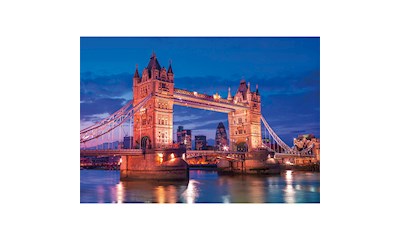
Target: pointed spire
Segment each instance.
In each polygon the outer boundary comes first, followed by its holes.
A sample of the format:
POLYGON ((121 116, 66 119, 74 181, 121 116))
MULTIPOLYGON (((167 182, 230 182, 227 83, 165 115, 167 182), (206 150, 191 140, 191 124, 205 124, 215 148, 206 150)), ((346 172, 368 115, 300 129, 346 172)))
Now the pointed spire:
POLYGON ((230 100, 228 101, 232 100, 231 92, 230 91, 230 86, 228 89, 228 95, 227 100, 230 100))
POLYGON ((138 64, 136 64, 136 68, 134 76, 134 78, 140 78, 138 70, 138 64))
POLYGON ((258 84, 256 84, 256 95, 259 95, 258 86, 258 84))
POLYGON ((250 90, 250 81, 248 84, 247 93, 248 93, 252 92, 250 90))
POLYGON ((156 69, 161 70, 161 67, 156 57, 156 55, 154 51, 153 51, 152 55, 148 64, 147 68, 149 72, 149 74, 151 70, 155 68, 156 69))
POLYGON ((168 73, 172 73, 173 75, 172 65, 172 61, 170 58, 169 63, 168 73))

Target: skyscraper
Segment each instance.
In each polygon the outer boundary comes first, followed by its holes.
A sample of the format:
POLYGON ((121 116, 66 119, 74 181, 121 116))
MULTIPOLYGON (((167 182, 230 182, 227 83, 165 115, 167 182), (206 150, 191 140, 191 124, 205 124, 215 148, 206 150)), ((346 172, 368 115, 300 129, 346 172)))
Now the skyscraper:
POLYGON ((207 143, 206 138, 206 136, 202 135, 198 135, 200 136, 195 136, 195 150, 205 150, 206 148, 207 143))
POLYGON ((191 134, 191 130, 183 129, 183 126, 178 126, 177 133, 177 143, 181 145, 185 145, 186 149, 191 150, 192 148, 191 134))
POLYGON ((215 144, 216 150, 222 151, 223 149, 224 151, 223 147, 228 145, 227 134, 223 123, 221 122, 220 122, 217 127, 216 131, 215 140, 215 144))

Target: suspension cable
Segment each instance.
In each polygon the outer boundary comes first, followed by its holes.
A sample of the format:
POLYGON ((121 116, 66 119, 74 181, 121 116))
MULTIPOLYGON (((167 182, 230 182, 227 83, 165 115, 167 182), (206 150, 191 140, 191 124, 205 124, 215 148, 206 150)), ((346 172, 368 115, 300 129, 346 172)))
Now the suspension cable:
POLYGON ((264 125, 267 129, 269 133, 270 133, 272 137, 276 142, 282 148, 288 153, 293 152, 291 148, 282 141, 279 137, 272 129, 267 122, 263 116, 261 114, 261 119, 264 125))
POLYGON ((145 98, 140 102, 140 103, 135 106, 130 105, 128 107, 132 106, 133 108, 131 109, 123 107, 124 108, 124 112, 121 111, 118 117, 114 118, 115 119, 107 118, 111 120, 110 121, 105 124, 94 126, 85 129, 89 129, 91 130, 81 131, 81 142, 86 142, 97 138, 111 131, 122 124, 123 123, 128 119, 132 117, 134 113, 144 106, 148 101, 151 98, 152 94, 150 94, 145 98))

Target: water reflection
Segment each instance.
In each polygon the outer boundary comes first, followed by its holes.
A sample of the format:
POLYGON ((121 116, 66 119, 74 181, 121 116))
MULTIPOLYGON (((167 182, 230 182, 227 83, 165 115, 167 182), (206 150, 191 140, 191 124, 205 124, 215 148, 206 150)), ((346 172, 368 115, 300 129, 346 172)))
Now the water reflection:
POLYGON ((98 195, 99 203, 103 203, 104 201, 104 195, 105 189, 104 191, 104 186, 100 185, 98 186, 97 187, 97 193, 98 195))
POLYGON ((121 182, 117 184, 117 203, 122 203, 123 201, 124 196, 123 191, 123 186, 121 182))
POLYGON ((190 180, 175 182, 142 180, 138 181, 120 181, 118 171, 85 170, 81 172, 81 202, 84 203, 320 203, 320 192, 319 173, 309 173, 293 171, 285 171, 281 175, 265 176, 238 175, 234 176, 224 175, 220 175, 216 172, 196 170, 197 171, 190 171, 190 180))
POLYGON ((286 186, 284 190, 285 194, 284 198, 286 203, 295 203, 295 191, 292 184, 293 182, 293 178, 292 174, 293 174, 292 170, 287 170, 285 175, 286 185, 286 186))
POLYGON ((186 203, 194 203, 196 199, 198 196, 198 190, 197 186, 199 182, 195 180, 189 180, 188 186, 186 190, 183 194, 183 196, 186 201, 186 203))
POLYGON ((121 193, 117 195, 122 197, 118 198, 118 202, 132 203, 175 203, 179 202, 179 198, 183 191, 188 188, 188 181, 163 181, 141 180, 135 181, 121 181, 117 186, 117 190, 119 185, 121 185, 121 193))

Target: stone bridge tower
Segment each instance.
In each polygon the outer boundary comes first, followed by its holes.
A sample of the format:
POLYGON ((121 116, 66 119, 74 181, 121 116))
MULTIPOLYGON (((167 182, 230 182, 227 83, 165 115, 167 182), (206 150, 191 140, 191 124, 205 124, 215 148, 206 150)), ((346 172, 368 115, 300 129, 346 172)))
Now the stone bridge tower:
POLYGON ((133 93, 134 105, 138 104, 150 94, 152 94, 152 96, 145 106, 134 114, 134 128, 133 132, 135 148, 150 149, 161 149, 171 147, 173 142, 173 105, 174 83, 174 76, 170 62, 168 70, 164 67, 161 67, 158 61, 155 53, 153 53, 147 66, 142 72, 142 77, 139 74, 137 65, 133 79, 133 93))
POLYGON ((228 113, 229 130, 230 142, 230 148, 234 151, 250 151, 254 150, 260 146, 262 142, 261 135, 261 99, 258 90, 258 85, 255 92, 251 92, 250 83, 246 84, 246 80, 241 80, 239 87, 234 97, 232 98, 229 90, 228 96, 228 100, 232 101, 235 104, 241 104, 247 107, 248 109, 238 110, 228 113))

